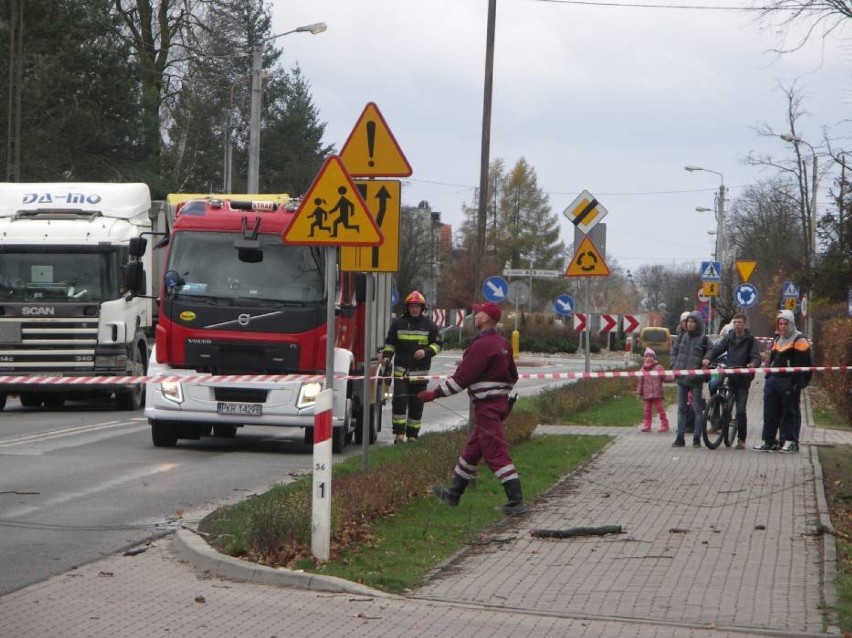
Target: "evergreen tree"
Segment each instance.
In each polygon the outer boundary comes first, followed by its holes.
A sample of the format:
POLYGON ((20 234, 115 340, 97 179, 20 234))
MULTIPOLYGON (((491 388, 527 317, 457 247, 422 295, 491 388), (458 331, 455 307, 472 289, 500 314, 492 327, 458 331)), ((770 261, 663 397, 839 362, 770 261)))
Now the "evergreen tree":
POLYGON ((295 195, 302 195, 307 191, 320 169, 325 158, 334 151, 334 146, 323 146, 322 141, 326 125, 320 121, 318 109, 314 106, 310 93, 310 86, 298 67, 280 82, 280 86, 270 87, 270 102, 267 108, 266 127, 262 132, 260 185, 262 191, 275 192, 285 192, 295 195))
MULTIPOLYGON (((7 69, 11 62, 21 65, 21 138, 11 138, 7 126, 2 129, 3 150, 18 142, 20 150, 20 177, 22 181, 56 181, 63 180, 118 181, 139 179, 137 168, 144 155, 138 129, 141 121, 137 69, 132 63, 128 44, 109 35, 118 27, 117 17, 110 12, 111 0, 27 0, 23 14, 23 48, 18 59, 10 61, 9 30, 0 31, 0 58, 7 69)), ((0 19, 8 24, 12 3, 2 3, 0 19)), ((8 96, 9 74, 1 74, 0 89, 8 96)), ((2 100, 0 106, 3 122, 9 121, 8 101, 2 100)), ((7 165, 3 177, 13 176, 13 166, 7 165)))

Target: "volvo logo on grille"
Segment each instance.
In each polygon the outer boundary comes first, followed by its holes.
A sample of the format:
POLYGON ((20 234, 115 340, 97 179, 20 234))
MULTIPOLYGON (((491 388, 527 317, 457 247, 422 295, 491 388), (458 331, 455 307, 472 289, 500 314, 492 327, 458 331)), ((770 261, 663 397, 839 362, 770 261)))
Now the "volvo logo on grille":
POLYGON ((250 314, 244 313, 245 314, 240 314, 237 319, 239 325, 242 326, 248 326, 250 322, 251 316, 250 314))
POLYGON ((22 315, 49 315, 51 316, 55 315, 55 307, 40 307, 36 306, 30 307, 25 306, 21 308, 22 315))

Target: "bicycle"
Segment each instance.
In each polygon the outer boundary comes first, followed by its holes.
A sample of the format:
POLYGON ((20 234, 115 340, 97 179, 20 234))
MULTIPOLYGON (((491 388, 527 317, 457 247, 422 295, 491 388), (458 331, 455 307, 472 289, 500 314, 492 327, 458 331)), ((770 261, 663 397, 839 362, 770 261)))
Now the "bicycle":
MULTIPOLYGON (((730 384, 730 375, 722 375, 724 376, 715 393, 710 397, 704 410, 704 425, 702 429, 702 437, 705 444, 709 449, 717 449, 724 440, 725 447, 731 447, 737 435, 737 428, 735 420, 731 420, 736 401, 736 394, 730 384)), ((713 367, 723 371, 727 366, 720 363, 713 367)))

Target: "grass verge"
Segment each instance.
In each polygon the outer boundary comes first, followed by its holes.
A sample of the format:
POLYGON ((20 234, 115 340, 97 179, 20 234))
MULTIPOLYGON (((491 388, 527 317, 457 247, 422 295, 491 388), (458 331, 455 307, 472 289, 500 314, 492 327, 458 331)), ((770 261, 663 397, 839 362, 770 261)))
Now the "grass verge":
MULTIPOLYGON (((446 506, 430 496, 420 497, 390 516, 375 522, 371 542, 359 547, 349 547, 328 564, 319 566, 306 559, 297 562, 296 567, 310 572, 336 576, 389 592, 400 593, 405 592, 421 581, 426 574, 465 545, 486 542, 494 525, 505 517, 495 508, 505 502, 502 486, 485 468, 479 475, 476 486, 465 493, 458 508, 446 506)), ((521 477, 526 500, 530 501, 547 490, 602 448, 610 438, 601 436, 565 436, 538 437, 512 450, 513 459, 521 477)))
POLYGON ((823 469, 825 493, 832 525, 835 532, 837 553, 837 572, 836 581, 838 618, 841 629, 845 632, 852 632, 852 446, 819 447, 819 459, 823 469))

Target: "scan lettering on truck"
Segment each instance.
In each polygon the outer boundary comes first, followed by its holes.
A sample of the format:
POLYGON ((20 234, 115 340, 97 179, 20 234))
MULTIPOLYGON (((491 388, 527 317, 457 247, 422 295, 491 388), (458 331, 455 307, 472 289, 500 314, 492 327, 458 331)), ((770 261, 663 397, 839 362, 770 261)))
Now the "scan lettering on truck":
POLYGON ((53 316, 55 315, 55 307, 42 307, 34 306, 32 307, 22 307, 21 311, 23 315, 53 316))
POLYGON ((23 196, 22 203, 27 204, 39 203, 40 204, 50 204, 56 201, 60 201, 66 204, 81 204, 85 203, 92 204, 97 204, 102 201, 102 196, 98 194, 73 193, 57 194, 47 192, 43 193, 28 193, 23 196))

